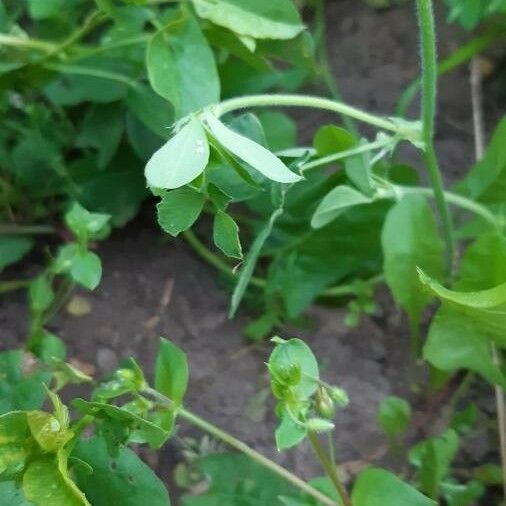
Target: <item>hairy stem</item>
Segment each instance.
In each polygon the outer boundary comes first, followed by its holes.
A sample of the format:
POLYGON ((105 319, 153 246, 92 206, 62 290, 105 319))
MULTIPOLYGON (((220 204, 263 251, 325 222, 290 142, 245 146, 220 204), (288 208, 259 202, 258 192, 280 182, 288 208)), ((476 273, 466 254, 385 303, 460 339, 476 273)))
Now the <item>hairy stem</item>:
POLYGON ((406 132, 393 121, 387 118, 374 115, 343 103, 331 99, 307 95, 285 94, 268 94, 264 95, 254 95, 229 99, 222 102, 214 106, 212 110, 218 117, 234 111, 254 107, 303 107, 326 110, 350 117, 362 122, 402 135, 406 132))
MULTIPOLYGON (((292 473, 261 454, 233 436, 189 411, 183 408, 178 411, 178 415, 187 420, 187 421, 244 454, 260 465, 267 468, 290 483, 311 496, 318 501, 328 506, 336 506, 335 502, 292 473)), ((351 502, 346 505, 351 506, 351 502)))
POLYGON ((424 156, 438 211, 440 215, 446 249, 446 267, 448 276, 451 276, 453 268, 454 249, 452 220, 447 203, 445 199, 443 179, 439 166, 434 145, 434 139, 437 91, 437 70, 436 37, 432 0, 417 0, 422 52, 422 106, 423 140, 425 145, 424 156))
POLYGON ((320 442, 316 433, 309 431, 308 434, 308 438, 326 474, 333 484, 344 506, 352 506, 351 500, 346 489, 339 478, 336 467, 334 466, 324 450, 320 442))

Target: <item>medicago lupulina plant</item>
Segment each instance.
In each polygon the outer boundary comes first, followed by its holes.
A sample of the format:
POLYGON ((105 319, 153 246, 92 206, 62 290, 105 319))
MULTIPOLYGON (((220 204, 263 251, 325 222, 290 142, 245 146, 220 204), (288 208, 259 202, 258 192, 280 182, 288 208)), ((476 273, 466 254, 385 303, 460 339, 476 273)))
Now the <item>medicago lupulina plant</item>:
MULTIPOLYGON (((196 104, 174 87, 172 74, 163 70, 174 52, 185 49, 180 39, 171 39, 172 29, 181 24, 191 33, 193 11, 180 6, 170 11, 148 47, 147 72, 152 86, 174 109, 173 135, 145 165, 148 187, 159 197, 158 218, 163 229, 173 235, 183 234, 199 253, 236 281, 229 313, 233 316, 250 287, 264 294, 264 314, 250 334, 266 335, 286 317, 296 318, 314 298, 353 296, 352 318, 371 309, 372 285, 385 279, 396 302, 408 312, 415 358, 421 354, 430 366, 434 383, 446 381, 457 369, 477 374, 496 386, 500 435, 505 437, 502 389, 506 386, 501 357, 506 323, 505 155, 502 139, 506 135, 504 120, 499 125, 487 151, 471 172, 449 192, 444 187, 433 142, 437 76, 435 38, 431 0, 417 0, 422 44, 422 121, 409 121, 401 117, 378 117, 337 100, 294 94, 237 96, 220 102, 196 104), (318 131, 312 146, 295 147, 280 117, 272 112, 264 113, 264 122, 245 108, 308 107, 336 112, 347 128, 329 124, 318 131), (399 142, 409 142, 422 152, 431 187, 418 186, 415 173, 391 160, 399 142), (213 217, 213 239, 217 248, 230 258, 242 262, 238 271, 207 249, 189 229, 204 211, 213 217), (441 301, 422 349, 420 326, 423 311, 434 298, 441 301), (365 123, 379 131, 372 140, 359 138, 357 124, 365 123), (244 254, 238 227, 243 223, 252 237, 244 254), (274 118, 274 129, 266 128, 265 113, 274 118), (236 202, 247 208, 246 217, 237 212, 236 202), (429 199, 433 199, 440 219, 434 218, 429 199), (458 263, 455 251, 465 246, 458 263)), ((484 494, 484 473, 462 481, 451 469, 464 431, 462 418, 440 435, 420 442, 408 452, 411 485, 379 467, 360 472, 350 492, 337 473, 332 451, 325 451, 319 435, 333 433, 333 417, 348 401, 345 391, 321 378, 316 358, 306 344, 297 339, 273 339, 275 346, 267 364, 279 422, 275 436, 280 451, 308 439, 327 476, 307 483, 183 407, 189 372, 184 353, 171 342, 162 338, 156 363, 154 384, 150 384, 134 359, 127 361, 107 381, 97 382, 66 360, 64 343, 45 329, 47 323, 75 282, 92 290, 100 281, 101 261, 89 250, 90 241, 103 236, 115 214, 90 212, 78 203, 66 210, 65 220, 75 239, 63 246, 44 272, 29 285, 31 325, 27 349, 38 359, 17 350, 1 354, 0 497, 6 497, 9 505, 169 504, 167 488, 127 445, 146 444, 155 449, 163 445, 173 432, 177 420, 186 420, 246 455, 205 457, 198 463, 200 472, 211 479, 207 491, 201 497, 185 497, 184 504, 250 504, 258 496, 263 504, 371 506, 393 504, 428 506, 442 500, 453 506, 471 504, 484 494), (89 400, 74 399, 72 416, 57 394, 69 383, 93 383, 93 391, 89 400), (241 486, 230 485, 230 468, 237 473, 241 486), (240 482, 240 476, 257 476, 256 485, 240 482), (52 412, 41 410, 45 399, 51 400, 52 412)), ((379 420, 394 448, 410 423, 410 404, 390 397, 381 404, 379 420)), ((192 2, 197 15, 219 25, 224 19, 251 28, 251 18, 237 18, 236 1, 192 2)), ((286 22, 269 29, 287 30, 286 22)), ((106 13, 113 3, 100 2, 106 13)))

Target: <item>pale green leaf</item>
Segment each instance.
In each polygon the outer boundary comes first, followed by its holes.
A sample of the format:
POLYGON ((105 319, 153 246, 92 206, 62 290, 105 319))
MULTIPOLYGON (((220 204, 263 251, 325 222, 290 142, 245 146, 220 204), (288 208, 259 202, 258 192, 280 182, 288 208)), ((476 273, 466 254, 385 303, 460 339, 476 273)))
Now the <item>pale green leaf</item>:
POLYGON ((298 35, 304 28, 297 10, 291 0, 277 0, 273 2, 269 0, 257 0, 253 2, 249 0, 193 0, 197 12, 200 17, 207 19, 218 25, 223 26, 239 34, 250 36, 254 38, 285 39, 291 39, 298 35))
POLYGON ((302 177, 294 173, 278 158, 266 148, 242 135, 235 132, 224 125, 221 121, 211 114, 206 114, 206 120, 207 124, 212 134, 221 145, 227 150, 271 180, 283 183, 293 183, 301 180, 302 177))
POLYGON ((275 438, 278 451, 290 448, 301 442, 307 436, 307 429, 302 423, 300 424, 296 423, 289 414, 285 410, 281 422, 275 432, 275 438))
POLYGON ((191 182, 203 172, 209 160, 209 146, 204 129, 197 118, 191 117, 187 124, 154 154, 148 162, 145 169, 145 175, 148 185, 155 188, 172 189, 181 187, 191 182))
POLYGON ((411 408, 408 402, 401 398, 393 396, 389 396, 382 400, 379 409, 378 418, 381 426, 386 435, 391 438, 402 435, 408 429, 411 417, 411 408))
POLYGON ((72 264, 70 268, 70 275, 75 282, 90 290, 94 290, 100 282, 102 274, 102 266, 100 258, 94 253, 90 251, 86 251, 82 252, 80 251, 72 258, 72 264))

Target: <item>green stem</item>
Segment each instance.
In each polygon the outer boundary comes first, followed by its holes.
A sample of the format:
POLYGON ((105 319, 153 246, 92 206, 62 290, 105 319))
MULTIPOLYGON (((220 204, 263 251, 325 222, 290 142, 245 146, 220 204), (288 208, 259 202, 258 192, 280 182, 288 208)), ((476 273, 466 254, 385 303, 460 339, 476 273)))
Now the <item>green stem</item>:
MULTIPOLYGON (((465 210, 469 211, 483 218, 484 219, 495 228, 500 228, 500 224, 495 215, 484 206, 472 200, 460 195, 451 192, 445 191, 444 196, 445 201, 465 210)), ((383 193, 380 197, 385 198, 398 198, 403 196, 412 194, 421 195, 434 198, 435 196, 432 188, 401 186, 394 186, 392 191, 383 193)))
POLYGON ((0 294, 6 293, 24 288, 25 288, 30 284, 31 280, 13 280, 11 281, 6 281, 0 282, 0 294))
POLYGON ((0 224, 0 235, 50 235, 56 233, 56 229, 52 226, 40 225, 30 225, 0 224))
MULTIPOLYGON (((500 32, 493 31, 473 39, 468 43, 461 47, 444 60, 439 63, 437 69, 439 77, 453 70, 459 66, 471 60, 476 55, 488 47, 496 40, 500 37, 500 32)), ((396 109, 396 116, 405 117, 411 104, 421 87, 422 82, 420 78, 417 78, 405 89, 398 102, 396 109)))
MULTIPOLYGON (((315 7, 315 20, 316 28, 314 37, 319 63, 319 72, 323 82, 326 86, 332 98, 337 101, 342 102, 342 96, 335 78, 331 69, 328 56, 326 30, 325 0, 317 0, 315 7)), ((341 115, 343 123, 348 130, 357 137, 359 137, 359 132, 353 119, 346 115, 341 115)))
POLYGON ((326 454, 320 442, 316 433, 309 431, 308 434, 308 438, 326 474, 333 484, 342 501, 343 506, 352 506, 351 500, 346 489, 339 479, 336 468, 332 463, 326 454))
MULTIPOLYGON (((336 506, 335 502, 292 473, 256 451, 244 443, 223 430, 210 423, 191 412, 183 408, 178 411, 178 415, 185 419, 193 425, 199 428, 246 455, 257 463, 270 470, 293 485, 300 489, 321 503, 330 506, 336 506)), ((344 503, 348 506, 352 503, 344 503)))
POLYGON ((347 158, 360 154, 391 146, 393 142, 391 137, 387 139, 383 139, 361 145, 357 147, 336 153, 305 163, 300 166, 300 171, 302 172, 323 166, 347 158))
POLYGON ((212 107, 212 110, 218 117, 234 111, 254 107, 303 107, 326 110, 347 116, 382 129, 394 132, 401 135, 407 133, 399 125, 387 118, 377 116, 337 101, 331 99, 313 96, 290 94, 266 94, 264 95, 254 95, 229 99, 222 102, 212 107))
POLYGON ((437 71, 436 38, 432 0, 417 0, 420 29, 422 54, 422 88, 423 92, 422 105, 423 139, 425 145, 424 156, 439 214, 441 218, 444 239, 446 246, 446 261, 447 273, 450 277, 453 269, 454 248, 452 220, 444 193, 444 185, 434 146, 434 139, 437 91, 437 71))
POLYGON ((13 47, 31 49, 35 49, 46 53, 50 53, 57 47, 55 44, 45 41, 36 39, 28 38, 23 38, 1 33, 0 34, 0 46, 9 46, 13 47))
MULTIPOLYGON (((235 279, 238 277, 231 267, 219 257, 210 251, 196 236, 190 229, 181 234, 188 243, 200 257, 229 277, 235 279)), ((356 294, 356 289, 354 284, 349 284, 345 285, 339 285, 326 289, 319 296, 326 298, 347 296, 356 294)), ((267 283, 265 279, 257 277, 252 277, 249 284, 261 289, 265 288, 267 283)), ((365 283, 378 284, 384 280, 383 274, 379 274, 367 280, 364 280, 365 283)))

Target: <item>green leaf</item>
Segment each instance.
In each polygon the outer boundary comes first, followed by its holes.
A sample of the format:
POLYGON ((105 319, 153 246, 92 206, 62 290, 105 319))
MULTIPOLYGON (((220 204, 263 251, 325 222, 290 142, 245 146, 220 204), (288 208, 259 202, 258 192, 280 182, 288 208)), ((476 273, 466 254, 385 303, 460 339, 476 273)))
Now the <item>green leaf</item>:
POLYGON ((352 502, 354 506, 425 506, 435 506, 438 504, 419 492, 414 488, 402 481, 394 475, 382 469, 376 468, 369 468, 361 473, 355 483, 352 494, 352 502))
POLYGON ((290 448, 301 442, 307 436, 307 428, 302 423, 300 424, 296 423, 290 415, 285 410, 280 423, 275 432, 275 438, 278 451, 290 448))
POLYGON ((311 226, 316 229, 323 227, 338 217, 347 210, 357 205, 370 204, 373 200, 347 185, 343 185, 335 188, 328 193, 322 200, 315 211, 311 220, 311 226))
POLYGON ((110 506, 118 504, 124 506, 144 506, 148 504, 152 506, 169 506, 170 502, 168 494, 163 483, 145 463, 131 450, 127 448, 120 448, 117 456, 113 458, 109 455, 106 442, 103 438, 96 436, 89 439, 78 441, 72 452, 72 456, 77 458, 86 463, 94 470, 92 474, 83 466, 76 466, 73 470, 76 482, 93 506, 110 506))
POLYGON ((229 312, 229 318, 234 317, 245 293, 255 269, 259 257, 262 249, 271 232, 276 221, 283 214, 283 209, 280 207, 274 211, 267 222, 259 232, 252 244, 247 254, 236 285, 233 292, 229 312))
POLYGON ((92 105, 88 110, 83 122, 81 131, 76 141, 78 147, 92 147, 98 150, 97 162, 99 167, 103 168, 109 163, 117 150, 122 136, 124 125, 124 113, 122 105, 118 103, 98 106, 92 105))
POLYGON ((30 463, 23 476, 23 491, 27 499, 34 502, 38 506, 91 506, 84 495, 70 478, 68 472, 65 458, 60 454, 57 456, 53 455, 49 455, 38 458, 30 463))
POLYGON ((6 267, 19 261, 31 250, 34 244, 33 239, 29 237, 19 236, 2 235, 0 238, 0 272, 6 267))
POLYGON ((393 396, 387 396, 380 404, 378 416, 380 424, 388 438, 394 438, 403 434, 409 427, 411 416, 411 408, 408 402, 401 398, 393 396))
POLYGON ((277 343, 269 358, 268 367, 273 381, 284 383, 284 377, 289 377, 291 371, 295 369, 300 373, 298 381, 294 383, 290 382, 291 389, 301 398, 307 398, 314 394, 318 386, 319 370, 317 361, 309 346, 299 339, 294 338, 287 341, 276 341, 277 343))
POLYGON ((23 493, 21 486, 17 482, 13 481, 6 481, 4 482, 0 481, 0 496, 2 499, 2 506, 35 506, 34 503, 27 501, 23 493))
POLYGON ((318 156, 322 157, 350 149, 357 143, 353 135, 343 128, 333 125, 326 125, 319 128, 313 140, 313 146, 317 152, 318 156))
POLYGON ((274 181, 285 183, 292 183, 302 180, 302 177, 294 173, 278 158, 266 148, 242 135, 239 134, 228 128, 218 119, 210 113, 206 115, 206 121, 211 133, 224 148, 248 164, 266 177, 274 181))
POLYGON ((268 148, 274 152, 290 148, 296 145, 297 137, 297 127, 295 122, 287 115, 278 111, 263 111, 258 114, 258 118, 262 125, 265 135, 268 148))
POLYGON ((90 290, 94 290, 100 282, 102 274, 102 266, 100 258, 94 253, 90 251, 83 251, 85 252, 78 251, 72 260, 72 264, 70 268, 70 275, 75 282, 90 290))
POLYGON ((60 421, 54 416, 48 413, 40 411, 31 411, 26 413, 26 417, 32 436, 43 451, 50 453, 55 453, 60 449, 72 438, 73 434, 67 427, 62 425, 60 421))
POLYGON ((145 169, 145 175, 148 185, 155 188, 172 189, 181 187, 191 182, 203 172, 209 160, 209 146, 204 129, 197 118, 191 117, 187 124, 154 154, 148 162, 145 169))
POLYGON ((490 352, 490 343, 479 322, 471 316, 462 314, 454 308, 446 306, 440 309, 433 320, 429 329, 427 340, 423 350, 424 359, 439 369, 452 372, 461 369, 467 369, 478 373, 490 382, 506 387, 506 378, 496 364, 492 360, 490 352))
POLYGON ((214 23, 229 29, 239 34, 261 39, 265 38, 274 39, 291 39, 295 37, 304 29, 297 11, 291 0, 278 0, 274 3, 268 0, 258 0, 254 2, 247 0, 193 0, 198 15, 203 18, 208 19, 214 23))
POLYGON ((0 353, 0 415, 10 411, 23 410, 33 410, 41 408, 46 394, 44 384, 50 380, 50 375, 45 372, 35 371, 26 376, 23 371, 23 350, 11 350, 0 353))
POLYGON ((504 333, 504 329, 506 325, 506 282, 490 289, 472 292, 465 292, 455 291, 447 289, 431 278, 421 270, 419 270, 419 279, 428 291, 439 298, 445 305, 453 308, 457 312, 464 316, 474 319, 484 338, 489 337, 493 338, 500 346, 506 346, 506 337, 504 333))
POLYGON ((137 85, 129 89, 126 99, 126 103, 131 113, 144 125, 153 133, 164 139, 168 138, 170 126, 174 123, 174 115, 173 106, 152 90, 149 86, 137 83, 137 85))
POLYGON ((100 233, 108 223, 111 217, 109 214, 99 213, 92 213, 87 210, 75 201, 65 215, 65 221, 67 225, 81 241, 86 241, 89 235, 94 235, 100 233))
POLYGON ((0 481, 16 478, 23 472, 27 464, 28 459, 33 451, 35 446, 28 427, 26 413, 19 411, 15 411, 0 416, 0 481))
POLYGON ((202 211, 206 196, 190 188, 186 187, 171 191, 164 194, 161 201, 157 204, 158 222, 162 229, 166 232, 175 237, 181 232, 190 228, 197 219, 202 211))
POLYGON ((156 360, 155 373, 155 389, 167 397, 177 406, 181 405, 188 385, 189 373, 186 355, 182 350, 170 341, 160 337, 160 344, 156 360))
POLYGON ((178 119, 199 110, 204 106, 218 102, 220 97, 220 83, 213 53, 196 20, 187 9, 178 11, 178 17, 174 17, 166 27, 153 36, 149 43, 147 51, 147 67, 149 79, 154 90, 173 104, 178 119))
POLYGON ((298 492, 288 482, 244 455, 238 454, 214 454, 200 458, 197 462, 198 469, 203 476, 208 476, 211 485, 200 495, 194 496, 184 496, 182 500, 183 506, 276 506, 280 504, 278 498, 280 496, 296 496, 298 492))
POLYGON ((417 330, 422 312, 431 298, 421 290, 416 269, 419 265, 428 271, 433 276, 439 279, 443 274, 443 244, 438 234, 437 227, 430 208, 425 199, 419 196, 409 196, 400 200, 388 213, 382 232, 382 241, 384 257, 384 270, 387 283, 394 297, 395 301, 405 309, 409 316, 412 328, 417 330))
POLYGON ((100 402, 89 402, 82 399, 74 399, 72 405, 84 414, 89 414, 95 417, 105 419, 111 419, 119 422, 122 426, 127 427, 132 431, 130 437, 132 441, 140 443, 148 443, 151 448, 160 448, 167 440, 169 436, 169 432, 157 424, 122 407, 100 402))
POLYGON ((448 506, 470 506, 476 504, 476 501, 483 496, 485 492, 485 488, 483 484, 477 481, 473 480, 467 483, 463 484, 452 481, 450 481, 441 483, 441 493, 447 502, 448 506))
POLYGON ((37 20, 50 18, 57 17, 60 13, 65 4, 65 0, 28 0, 28 6, 30 17, 37 20))
POLYGON ((222 211, 218 211, 215 215, 213 229, 213 239, 216 246, 226 255, 233 258, 242 259, 243 256, 242 249, 239 237, 239 228, 231 216, 222 211))
POLYGON ((54 299, 54 293, 48 277, 43 274, 40 275, 31 282, 29 286, 29 302, 31 311, 35 313, 41 313, 50 307, 54 299))
POLYGON ((447 476, 450 471, 452 463, 457 453, 459 446, 459 438, 457 434, 454 430, 450 429, 440 436, 423 441, 410 450, 408 455, 410 463, 418 468, 418 477, 421 491, 425 493, 435 500, 438 498, 441 483, 447 476))

